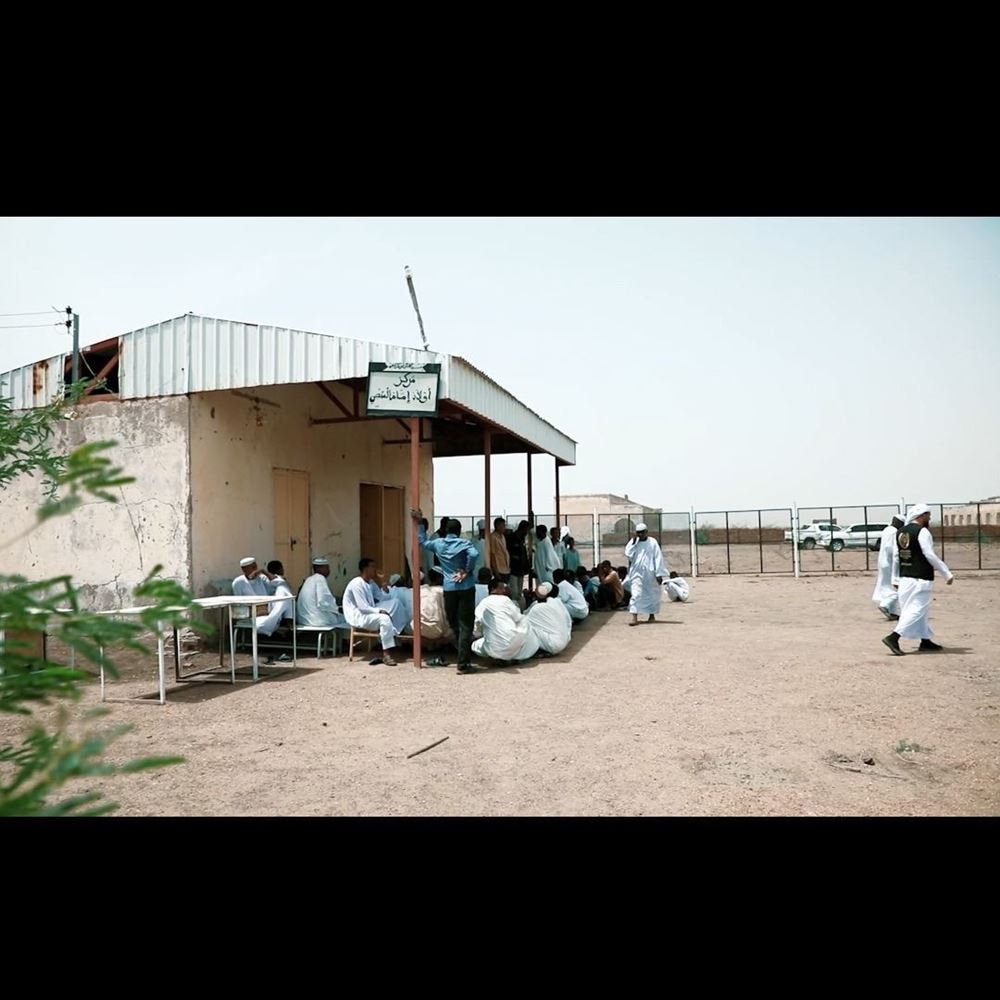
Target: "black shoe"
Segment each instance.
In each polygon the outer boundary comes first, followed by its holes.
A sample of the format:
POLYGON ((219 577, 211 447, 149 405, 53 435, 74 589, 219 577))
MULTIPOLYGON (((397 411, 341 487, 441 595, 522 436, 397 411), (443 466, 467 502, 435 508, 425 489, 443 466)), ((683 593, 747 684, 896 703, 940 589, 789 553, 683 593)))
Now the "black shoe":
POLYGON ((919 650, 924 651, 938 651, 944 648, 940 645, 928 639, 924 639, 920 641, 919 650))
POLYGON ((879 606, 878 609, 888 621, 893 619, 893 617, 891 614, 886 608, 879 606))
POLYGON ((882 641, 890 650, 895 655, 900 656, 907 655, 900 649, 898 637, 894 633, 890 633, 890 635, 883 637, 882 641))
POLYGON ((898 621, 900 617, 898 614, 889 614, 889 619, 893 621, 898 621))
POLYGON ((456 672, 460 674, 471 674, 479 672, 478 668, 472 664, 458 664, 456 672))

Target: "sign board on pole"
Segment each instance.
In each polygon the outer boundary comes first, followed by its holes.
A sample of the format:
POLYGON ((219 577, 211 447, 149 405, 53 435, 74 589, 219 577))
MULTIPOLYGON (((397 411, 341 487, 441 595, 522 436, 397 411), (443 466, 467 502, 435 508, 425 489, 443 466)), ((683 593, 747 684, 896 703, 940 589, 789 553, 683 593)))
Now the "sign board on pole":
POLYGON ((370 362, 366 398, 367 416, 385 416, 436 417, 441 364, 393 363, 370 362))

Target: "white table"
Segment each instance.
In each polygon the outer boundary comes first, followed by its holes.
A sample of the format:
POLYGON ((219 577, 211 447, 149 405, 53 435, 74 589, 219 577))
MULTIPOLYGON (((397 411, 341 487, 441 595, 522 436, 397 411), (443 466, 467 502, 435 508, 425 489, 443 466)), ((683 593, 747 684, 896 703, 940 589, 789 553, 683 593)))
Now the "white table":
MULTIPOLYGON (((259 680, 258 629, 258 621, 253 606, 291 600, 292 604, 291 619, 296 622, 296 599, 294 595, 254 595, 250 598, 246 596, 222 595, 213 597, 195 599, 193 603, 197 606, 205 609, 218 608, 220 613, 220 666, 223 666, 223 648, 221 640, 221 625, 223 609, 228 609, 228 626, 230 645, 230 665, 231 683, 236 684, 235 626, 234 609, 250 607, 251 614, 247 620, 252 624, 252 637, 253 681, 259 680)), ((179 645, 176 629, 174 633, 175 647, 175 671, 178 681, 190 680, 208 674, 217 673, 216 669, 198 671, 181 676, 179 672, 179 645)), ((296 630, 293 625, 292 634, 292 669, 297 665, 297 653, 296 630)))

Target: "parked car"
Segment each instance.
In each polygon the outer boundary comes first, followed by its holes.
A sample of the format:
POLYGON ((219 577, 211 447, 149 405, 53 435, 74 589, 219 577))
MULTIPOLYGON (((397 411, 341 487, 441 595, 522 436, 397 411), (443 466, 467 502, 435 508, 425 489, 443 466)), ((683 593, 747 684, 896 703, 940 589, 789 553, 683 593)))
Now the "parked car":
POLYGON ((862 548, 866 547, 873 551, 879 551, 882 531, 887 527, 886 523, 850 524, 845 528, 821 533, 816 542, 822 547, 836 552, 848 548, 862 548))
MULTIPOLYGON (((821 534, 833 532, 837 532, 841 530, 838 525, 827 522, 815 522, 799 528, 799 547, 803 549, 815 549, 821 534)), ((793 532, 789 530, 784 532, 784 541, 790 544, 793 540, 793 532)))

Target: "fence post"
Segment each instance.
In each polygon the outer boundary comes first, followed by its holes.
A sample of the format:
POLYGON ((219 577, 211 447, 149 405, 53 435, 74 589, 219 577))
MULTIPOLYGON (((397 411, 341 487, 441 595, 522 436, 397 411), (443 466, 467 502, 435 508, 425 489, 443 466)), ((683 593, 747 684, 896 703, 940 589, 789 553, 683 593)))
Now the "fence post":
POLYGON ((691 561, 692 573, 694 578, 698 578, 697 553, 695 515, 693 505, 690 509, 689 522, 690 545, 691 551, 691 561))
POLYGON ((799 512, 796 504, 793 500, 792 509, 792 529, 793 559, 794 575, 797 580, 800 576, 799 527, 799 512))
MULTIPOLYGON (((981 504, 977 503, 977 541, 978 563, 978 569, 982 570, 982 527, 981 504)), ((942 516, 942 538, 944 533, 943 520, 943 513, 942 516)))
POLYGON ((761 510, 758 508, 758 538, 760 558, 760 571, 762 575, 764 571, 763 560, 762 531, 762 527, 761 510))
POLYGON ((593 524, 592 529, 593 537, 594 567, 599 566, 601 562, 599 522, 599 516, 595 508, 592 514, 593 524))
POLYGON ((868 519, 867 504, 863 507, 865 526, 865 559, 866 565, 865 567, 866 571, 870 571, 869 558, 869 544, 868 519))
POLYGON ((726 543, 727 555, 727 574, 731 574, 730 544, 729 531, 729 512, 725 511, 725 518, 726 543))

